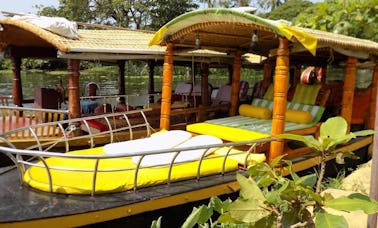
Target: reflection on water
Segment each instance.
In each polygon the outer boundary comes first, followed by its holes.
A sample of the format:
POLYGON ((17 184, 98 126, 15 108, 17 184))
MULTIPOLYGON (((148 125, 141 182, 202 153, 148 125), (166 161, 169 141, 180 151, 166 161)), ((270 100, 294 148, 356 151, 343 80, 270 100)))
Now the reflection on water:
MULTIPOLYGON (((59 72, 38 72, 24 71, 21 71, 21 80, 24 100, 34 99, 34 90, 36 87, 55 88, 61 81, 66 90, 66 97, 68 94, 68 80, 67 73, 63 71, 59 72)), ((81 72, 79 79, 80 89, 81 96, 88 96, 86 85, 91 82, 97 83, 100 87, 99 91, 97 95, 118 95, 118 72, 117 68, 106 69, 102 71, 94 71, 89 70, 81 72)), ((144 76, 135 76, 125 75, 126 95, 139 94, 147 94, 148 90, 148 77, 147 74, 144 76)), ((11 71, 0 71, 0 95, 12 95, 12 86, 13 76, 11 71)), ((224 72, 218 72, 216 75, 212 71, 209 76, 209 82, 216 88, 228 82, 228 73, 224 72)), ((173 77, 172 91, 180 82, 190 82, 191 78, 189 74, 179 75, 175 73, 173 77)), ((262 73, 257 73, 252 75, 248 74, 245 78, 243 74, 241 79, 249 81, 251 88, 253 83, 262 79, 262 73)), ((159 93, 161 91, 162 81, 162 75, 154 75, 154 82, 155 92, 159 93)), ((140 98, 144 104, 147 101, 146 96, 140 98)), ((198 80, 196 83, 200 83, 198 80)), ((132 100, 131 103, 135 103, 132 100)))

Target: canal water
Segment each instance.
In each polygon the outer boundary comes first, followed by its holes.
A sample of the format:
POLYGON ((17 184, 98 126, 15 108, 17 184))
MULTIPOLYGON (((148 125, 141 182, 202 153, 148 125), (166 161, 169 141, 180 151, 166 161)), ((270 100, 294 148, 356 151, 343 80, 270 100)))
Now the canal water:
MULTIPOLYGON (((62 83, 66 90, 66 97, 68 82, 67 72, 63 71, 55 72, 29 71, 21 70, 21 78, 23 97, 24 100, 30 100, 34 99, 35 88, 38 87, 51 88, 55 89, 57 84, 62 83)), ((118 95, 118 67, 113 67, 111 68, 103 68, 106 70, 96 71, 87 70, 82 71, 79 79, 80 91, 81 96, 87 96, 88 94, 87 87, 88 83, 93 82, 99 85, 100 88, 97 95, 118 95)), ((145 95, 138 98, 135 97, 130 99, 130 105, 143 105, 140 103, 146 103, 148 90, 148 72, 143 75, 143 71, 140 75, 125 75, 125 79, 126 95, 145 95)), ((13 77, 12 73, 9 69, 8 71, 0 71, 0 95, 12 95, 12 85, 13 77)), ((216 74, 210 74, 209 81, 215 89, 228 82, 228 71, 220 72, 217 70, 216 74)), ((251 72, 253 73, 242 74, 242 80, 247 80, 252 88, 254 83, 262 79, 262 73, 258 72, 251 72)), ((191 76, 188 73, 184 74, 174 74, 173 85, 173 90, 177 85, 178 83, 191 81, 191 76)), ((154 82, 155 92, 159 93, 161 91, 162 79, 162 75, 157 73, 154 75, 154 82)), ((23 106, 31 106, 27 104, 23 106)), ((200 83, 199 81, 195 83, 200 83)))

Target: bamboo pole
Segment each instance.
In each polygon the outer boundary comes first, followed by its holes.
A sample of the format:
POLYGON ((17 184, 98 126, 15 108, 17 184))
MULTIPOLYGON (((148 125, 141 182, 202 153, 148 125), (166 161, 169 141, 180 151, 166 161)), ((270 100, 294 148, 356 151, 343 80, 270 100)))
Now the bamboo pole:
POLYGON ((80 60, 74 59, 68 59, 68 90, 69 112, 69 117, 70 119, 74 118, 78 118, 81 116, 80 95, 79 79, 80 73, 79 71, 80 67, 80 60))
POLYGON ((11 59, 12 63, 13 81, 12 87, 13 89, 12 96, 13 94, 13 101, 14 105, 19 106, 17 107, 22 107, 23 95, 22 91, 21 74, 21 58, 17 57, 12 57, 11 59))
POLYGON ((235 57, 233 67, 232 87, 231 92, 231 102, 230 100, 231 105, 229 113, 229 116, 235 116, 237 112, 239 99, 240 78, 241 64, 241 51, 239 50, 235 53, 235 57))
MULTIPOLYGON (((272 136, 279 134, 284 133, 285 117, 286 106, 287 100, 288 76, 289 70, 289 42, 287 39, 279 37, 279 46, 277 51, 277 55, 275 71, 274 82, 274 102, 272 118, 272 136)), ((284 146, 284 139, 279 139, 271 142, 270 151, 268 157, 268 161, 271 162, 275 158, 283 154, 284 146)))
POLYGON ((367 128, 372 129, 374 129, 375 124, 375 120, 377 100, 377 96, 378 88, 377 90, 378 84, 378 66, 375 66, 374 69, 372 83, 371 87, 372 91, 371 92, 371 96, 369 110, 367 124, 367 128))
POLYGON ((171 103, 172 89, 173 66, 173 47, 174 47, 173 43, 169 42, 166 49, 164 59, 163 71, 162 88, 161 110, 160 125, 160 129, 162 129, 169 130, 170 122, 171 103))
POLYGON ((348 125, 348 133, 350 130, 351 121, 352 117, 353 101, 355 85, 356 66, 357 60, 355 57, 348 57, 346 69, 345 73, 344 84, 342 103, 341 116, 347 121, 348 125))

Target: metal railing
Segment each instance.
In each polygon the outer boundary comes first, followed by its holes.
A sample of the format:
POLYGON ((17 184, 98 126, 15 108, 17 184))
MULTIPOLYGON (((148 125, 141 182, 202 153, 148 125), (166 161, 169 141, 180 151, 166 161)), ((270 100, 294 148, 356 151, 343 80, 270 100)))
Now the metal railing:
POLYGON ((50 192, 53 192, 54 181, 51 173, 55 170, 77 172, 78 176, 81 173, 91 173, 91 184, 92 182, 91 193, 92 196, 96 194, 96 186, 98 174, 102 172, 109 172, 132 171, 134 174, 132 180, 124 180, 131 182, 134 191, 138 190, 138 178, 140 178, 140 171, 145 168, 158 167, 156 166, 142 166, 141 163, 146 156, 159 154, 174 153, 174 155, 170 161, 167 161, 168 170, 166 183, 169 185, 172 181, 172 171, 175 166, 181 163, 174 160, 179 156, 179 154, 187 151, 203 149, 201 159, 193 161, 198 161, 196 176, 192 178, 199 181, 202 176, 201 169, 204 162, 208 159, 221 158, 222 162, 218 164, 221 171, 217 174, 224 175, 226 171, 226 161, 239 154, 243 154, 245 157, 244 168, 248 167, 249 156, 255 152, 255 148, 259 145, 267 143, 275 139, 272 138, 266 138, 268 139, 255 140, 240 142, 233 142, 200 146, 185 147, 179 148, 145 151, 132 154, 126 154, 121 152, 116 154, 112 154, 94 155, 71 153, 51 152, 31 150, 26 150, 14 148, 10 143, 8 147, 0 146, 0 153, 6 154, 15 164, 19 174, 20 182, 23 183, 22 178, 28 168, 33 167, 43 168, 46 170, 49 189, 50 192), (49 164, 49 159, 52 158, 87 159, 93 161, 93 168, 75 168, 49 164), (133 156, 139 156, 140 158, 134 167, 116 168, 100 168, 99 165, 103 160, 110 159, 120 159, 129 158, 133 156), (205 156, 209 150, 211 150, 215 148, 224 148, 226 152, 222 154, 218 154, 210 157, 205 156), (29 159, 27 160, 23 159, 25 155, 29 159), (240 150, 241 146, 245 149, 240 150))

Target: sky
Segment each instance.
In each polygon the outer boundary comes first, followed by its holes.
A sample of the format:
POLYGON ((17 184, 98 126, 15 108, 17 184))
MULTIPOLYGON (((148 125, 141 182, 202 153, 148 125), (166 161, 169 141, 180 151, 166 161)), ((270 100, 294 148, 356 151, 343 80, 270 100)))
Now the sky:
MULTIPOLYGON (((0 0, 0 11, 4 11, 18 13, 35 13, 39 10, 34 7, 36 5, 52 6, 57 7, 59 4, 59 0, 0 0)), ((0 17, 3 17, 3 14, 0 14, 0 17)))

